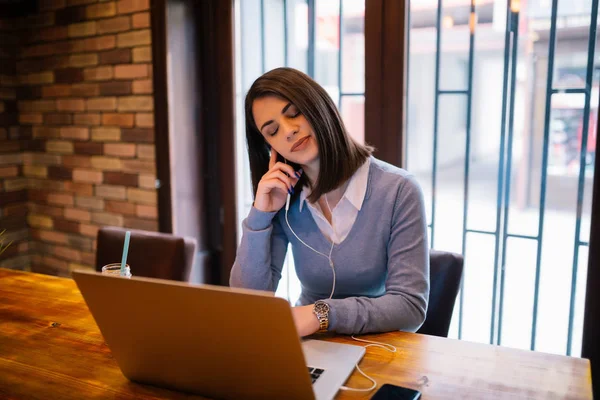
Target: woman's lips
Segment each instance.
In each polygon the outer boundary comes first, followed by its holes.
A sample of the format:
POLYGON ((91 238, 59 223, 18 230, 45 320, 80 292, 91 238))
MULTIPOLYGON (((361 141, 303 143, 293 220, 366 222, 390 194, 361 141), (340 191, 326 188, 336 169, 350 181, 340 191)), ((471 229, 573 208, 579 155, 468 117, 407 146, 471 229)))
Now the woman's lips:
POLYGON ((305 138, 300 139, 294 143, 294 144, 291 149, 291 152, 293 152, 297 150, 299 148, 305 145, 310 138, 310 136, 306 136, 305 138))

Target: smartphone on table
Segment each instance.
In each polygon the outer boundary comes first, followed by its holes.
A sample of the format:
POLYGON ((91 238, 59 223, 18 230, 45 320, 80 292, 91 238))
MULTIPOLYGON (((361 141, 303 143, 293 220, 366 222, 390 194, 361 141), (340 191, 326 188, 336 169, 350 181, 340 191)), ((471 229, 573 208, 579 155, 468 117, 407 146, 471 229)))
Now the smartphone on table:
POLYGON ((402 387, 390 384, 383 384, 370 400, 417 400, 421 398, 421 393, 416 390, 402 387))

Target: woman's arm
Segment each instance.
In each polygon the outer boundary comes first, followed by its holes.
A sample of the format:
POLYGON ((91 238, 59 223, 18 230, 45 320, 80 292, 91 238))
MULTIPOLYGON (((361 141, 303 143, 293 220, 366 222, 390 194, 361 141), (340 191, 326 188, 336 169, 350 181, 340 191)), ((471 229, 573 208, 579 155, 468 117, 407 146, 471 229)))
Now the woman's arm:
POLYGON ((276 212, 263 212, 253 207, 242 225, 243 233, 242 238, 230 276, 230 286, 262 290, 276 291, 279 282, 288 244, 288 240, 276 216, 276 212))
POLYGON ((386 293, 379 298, 353 297, 342 299, 325 300, 330 306, 329 318, 330 330, 345 334, 352 334, 374 332, 383 332, 396 330, 415 331, 421 326, 425 319, 429 294, 429 255, 425 207, 421 189, 415 178, 410 175, 399 189, 394 210, 390 237, 387 248, 388 256, 387 264, 386 293))

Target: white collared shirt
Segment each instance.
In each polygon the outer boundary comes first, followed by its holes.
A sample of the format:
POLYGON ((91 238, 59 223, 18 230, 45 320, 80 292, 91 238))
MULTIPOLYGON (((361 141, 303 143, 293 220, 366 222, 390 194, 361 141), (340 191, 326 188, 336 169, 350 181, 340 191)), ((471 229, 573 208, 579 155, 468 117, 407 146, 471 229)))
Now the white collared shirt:
POLYGON ((306 200, 309 194, 309 189, 305 186, 300 194, 299 209, 301 212, 305 201, 306 201, 310 212, 323 235, 336 244, 341 243, 348 235, 355 221, 362 206, 365 197, 367 186, 370 162, 370 157, 366 162, 353 174, 343 195, 332 211, 332 225, 325 217, 318 203, 311 203, 306 200))

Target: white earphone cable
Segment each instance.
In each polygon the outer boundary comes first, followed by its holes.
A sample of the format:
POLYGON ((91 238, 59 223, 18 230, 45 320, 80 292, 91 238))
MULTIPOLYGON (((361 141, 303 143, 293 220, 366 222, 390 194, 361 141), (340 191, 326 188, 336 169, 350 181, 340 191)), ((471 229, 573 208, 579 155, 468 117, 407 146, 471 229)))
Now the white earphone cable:
MULTIPOLYGON (((293 234, 301 243, 314 252, 328 259, 333 275, 333 281, 332 290, 329 299, 332 299, 335 290, 336 278, 334 264, 331 257, 334 246, 335 229, 332 222, 333 235, 331 239, 331 247, 328 257, 327 255, 316 250, 299 238, 293 229, 292 229, 288 219, 288 213, 291 196, 288 194, 285 207, 285 219, 289 229, 293 234)), ((369 392, 377 387, 377 382, 362 371, 357 363, 355 366, 358 372, 367 379, 372 382, 372 386, 368 388, 350 388, 342 385, 339 389, 347 391, 369 392)), ((396 347, 389 344, 366 340, 364 339, 359 339, 352 335, 352 339, 361 342, 370 343, 363 347, 379 347, 384 349, 389 352, 396 353, 397 349, 396 347)), ((327 196, 325 194, 325 202, 333 219, 333 214, 328 202, 327 196)))

